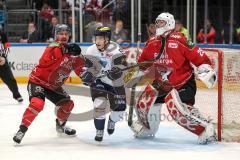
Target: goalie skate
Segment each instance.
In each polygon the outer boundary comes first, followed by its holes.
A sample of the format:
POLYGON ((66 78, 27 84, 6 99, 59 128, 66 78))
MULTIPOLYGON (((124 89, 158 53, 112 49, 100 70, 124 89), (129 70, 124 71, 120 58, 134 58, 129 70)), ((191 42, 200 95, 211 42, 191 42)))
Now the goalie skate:
POLYGON ((206 128, 204 132, 200 135, 199 134, 198 140, 198 144, 203 144, 203 145, 211 143, 215 143, 217 142, 217 138, 215 130, 213 124, 209 124, 206 128))

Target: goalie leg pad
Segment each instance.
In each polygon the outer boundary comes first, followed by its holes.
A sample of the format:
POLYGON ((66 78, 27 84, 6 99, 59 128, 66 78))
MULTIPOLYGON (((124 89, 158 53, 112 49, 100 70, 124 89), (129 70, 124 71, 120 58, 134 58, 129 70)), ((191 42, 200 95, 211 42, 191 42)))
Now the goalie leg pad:
POLYGON ((157 132, 158 131, 161 118, 161 109, 162 105, 160 104, 154 104, 149 110, 148 115, 147 113, 149 127, 150 127, 149 129, 144 126, 140 119, 139 119, 133 123, 132 128, 133 132, 134 131, 136 139, 137 138, 142 138, 153 137, 157 132))
POLYGON ((32 97, 34 98, 31 98, 30 103, 28 107, 25 111, 23 115, 22 121, 22 125, 23 124, 27 127, 31 125, 32 121, 35 119, 38 114, 39 113, 43 110, 44 106, 44 100, 40 98, 36 97, 32 97))
POLYGON ((153 86, 148 84, 143 90, 138 99, 136 107, 136 111, 138 119, 136 122, 133 122, 132 129, 134 131, 135 135, 135 137, 139 138, 143 138, 153 136, 157 131, 159 126, 160 120, 160 107, 155 105, 154 104, 157 97, 158 92, 155 90, 153 86))
POLYGON ((188 105, 181 102, 180 98, 178 94, 177 90, 174 89, 166 96, 165 101, 166 105, 169 112, 169 113, 176 122, 181 126, 188 130, 197 135, 201 135, 209 124, 210 123, 203 119, 205 118, 200 117, 200 115, 196 116, 197 115, 192 115, 188 105))
POLYGON ((162 105, 160 104, 154 104, 150 109, 148 115, 148 119, 151 132, 152 135, 155 135, 158 130, 161 118, 161 109, 162 105))

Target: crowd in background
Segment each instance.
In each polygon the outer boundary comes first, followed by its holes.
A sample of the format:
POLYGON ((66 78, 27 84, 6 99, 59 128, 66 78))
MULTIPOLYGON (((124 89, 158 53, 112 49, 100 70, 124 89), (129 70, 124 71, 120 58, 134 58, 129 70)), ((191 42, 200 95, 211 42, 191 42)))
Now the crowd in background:
MULTIPOLYGON (((111 0, 82 0, 83 12, 83 42, 93 42, 92 36, 95 29, 100 26, 110 26, 113 30, 113 40, 120 43, 130 39, 128 30, 124 29, 124 20, 127 17, 123 15, 127 13, 123 11, 127 11, 126 0, 122 0, 115 2, 111 3, 111 0)), ((59 20, 59 16, 57 11, 58 7, 58 0, 54 1, 45 0, 41 1, 36 1, 35 6, 39 11, 37 17, 38 15, 38 24, 33 22, 29 22, 28 29, 28 33, 24 34, 20 42, 49 42, 53 41, 54 36, 55 26, 60 23, 59 20)), ((62 0, 61 8, 63 13, 63 23, 67 24, 72 29, 72 14, 71 9, 72 1, 62 0)), ((74 18, 75 26, 75 37, 76 41, 79 41, 79 34, 80 26, 78 23, 79 15, 75 15, 75 20, 74 18)), ((75 1, 75 7, 79 7, 79 1, 75 1)))
MULTIPOLYGON (((130 13, 129 6, 129 0, 120 0, 116 1, 108 0, 82 0, 83 12, 83 42, 93 42, 92 36, 95 29, 96 28, 103 25, 111 27, 113 32, 112 36, 112 40, 120 43, 130 41, 131 37, 130 18, 128 14, 130 13)), ((59 14, 59 7, 58 0, 36 0, 33 7, 37 9, 38 11, 37 17, 38 21, 34 22, 33 21, 29 22, 27 32, 23 34, 19 42, 25 43, 40 42, 50 42, 54 40, 55 26, 60 23, 59 14)), ((204 26, 199 27, 197 35, 197 43, 209 43, 211 44, 216 43, 229 44, 230 27, 229 22, 225 23, 222 27, 221 33, 217 32, 214 26, 209 19, 206 24, 206 31, 204 30, 204 26)), ((76 7, 79 7, 79 0, 62 0, 61 3, 62 15, 63 19, 61 23, 65 23, 72 29, 72 18, 71 6, 73 2, 76 7)), ((155 30, 156 30, 154 22, 150 24, 146 24, 146 27, 142 30, 147 30, 146 35, 142 35, 142 42, 145 42, 149 38, 155 35, 155 30)), ((176 26, 175 31, 182 32, 190 40, 190 36, 188 30, 180 20, 176 20, 176 26)), ((240 43, 240 26, 238 26, 236 22, 234 22, 233 33, 233 43, 240 43)), ((79 16, 77 13, 74 18, 75 26, 75 39, 77 42, 80 40, 79 31, 80 33, 79 16)))

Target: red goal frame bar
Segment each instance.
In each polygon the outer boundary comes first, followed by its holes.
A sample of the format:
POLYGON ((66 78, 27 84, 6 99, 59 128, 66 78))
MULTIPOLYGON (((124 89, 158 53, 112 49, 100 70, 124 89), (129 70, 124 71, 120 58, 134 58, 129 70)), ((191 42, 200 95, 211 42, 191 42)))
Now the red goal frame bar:
POLYGON ((222 110, 222 96, 223 74, 223 51, 219 49, 205 48, 202 50, 207 51, 217 53, 218 61, 218 76, 217 74, 218 82, 218 105, 217 110, 218 108, 217 115, 218 113, 217 118, 218 116, 217 121, 217 133, 218 141, 222 141, 222 116, 223 118, 222 113, 223 115, 222 110))

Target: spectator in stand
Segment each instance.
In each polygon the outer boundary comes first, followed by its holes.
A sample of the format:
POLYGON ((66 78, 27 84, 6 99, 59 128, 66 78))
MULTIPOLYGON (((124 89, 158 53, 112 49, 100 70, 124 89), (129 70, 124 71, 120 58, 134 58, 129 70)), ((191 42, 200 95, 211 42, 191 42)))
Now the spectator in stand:
POLYGON ((103 24, 101 22, 97 21, 93 20, 95 21, 92 21, 85 26, 84 29, 85 32, 83 33, 85 34, 84 39, 85 37, 84 41, 86 42, 90 42, 95 43, 94 34, 94 33, 96 29, 97 28, 101 26, 103 26, 103 24))
POLYGON ((175 23, 175 30, 176 32, 180 32, 183 33, 186 38, 189 39, 189 32, 187 28, 185 28, 180 20, 176 20, 175 23))
POLYGON ((113 0, 102 0, 101 20, 103 24, 103 25, 107 26, 111 26, 112 19, 114 7, 114 2, 111 1, 113 0))
POLYGON ((62 0, 61 4, 62 14, 62 18, 64 21, 62 22, 66 23, 65 19, 66 21, 67 19, 69 14, 70 16, 71 12, 71 9, 72 1, 66 0, 62 0))
POLYGON ((130 6, 129 8, 130 4, 129 6, 130 2, 130 0, 118 0, 114 2, 113 13, 112 21, 117 21, 115 20, 120 19, 124 22, 125 26, 127 24, 128 27, 130 24, 130 13, 129 15, 130 11, 130 6))
MULTIPOLYGON (((78 20, 77 22, 75 17, 74 19, 75 25, 75 41, 79 41, 80 40, 79 37, 79 28, 80 26, 78 24, 78 20)), ((71 15, 69 16, 68 16, 67 20, 67 24, 71 31, 72 34, 72 21, 73 23, 72 19, 72 15, 71 15)), ((70 41, 72 41, 72 36, 70 36, 70 41)))
POLYGON ((211 20, 207 20, 207 26, 206 24, 207 30, 207 34, 204 33, 204 29, 202 27, 200 30, 197 35, 197 39, 199 43, 205 43, 204 41, 206 37, 207 42, 206 43, 214 44, 215 42, 216 35, 216 31, 211 22, 209 21, 211 20))
POLYGON ((23 35, 19 42, 24 43, 29 43, 40 42, 40 37, 39 33, 36 28, 36 24, 34 22, 30 22, 28 25, 28 32, 23 35))
POLYGON ((102 7, 101 4, 101 0, 87 0, 85 6, 84 11, 85 9, 85 16, 87 17, 86 20, 87 20, 86 24, 88 24, 91 20, 95 19, 99 20, 100 18, 100 14, 102 13, 99 13, 99 11, 102 7))
POLYGON ((236 29, 237 35, 237 42, 240 43, 240 27, 236 29))
POLYGON ((48 33, 49 31, 50 26, 52 18, 53 16, 54 18, 54 13, 53 9, 49 5, 45 3, 44 5, 43 3, 43 6, 39 14, 40 25, 40 29, 41 33, 40 34, 42 41, 45 41, 43 42, 47 41, 49 35, 44 33, 48 33))
POLYGON ((43 6, 39 14, 41 18, 42 18, 48 21, 52 21, 51 20, 54 15, 54 12, 52 8, 50 8, 52 7, 47 4, 43 4, 43 6))
POLYGON ((126 29, 123 28, 123 24, 124 25, 122 20, 117 20, 116 23, 115 28, 112 34, 112 41, 119 43, 121 43, 127 40, 128 40, 128 36, 127 38, 128 33, 126 29))
POLYGON ((155 36, 156 34, 156 28, 155 24, 151 23, 148 27, 148 37, 151 38, 155 36))
POLYGON ((58 24, 59 24, 58 17, 54 16, 53 16, 51 20, 51 24, 50 24, 48 32, 50 33, 48 33, 49 37, 48 35, 48 40, 46 41, 51 42, 53 42, 55 34, 55 29, 58 24))
MULTIPOLYGON (((224 44, 229 44, 230 42, 230 19, 228 22, 223 25, 223 29, 221 33, 221 39, 222 37, 221 42, 224 44)), ((232 42, 233 44, 238 42, 238 36, 237 29, 235 21, 233 21, 233 38, 232 42)))
POLYGON ((145 24, 146 28, 147 29, 143 31, 147 31, 142 33, 141 41, 144 42, 148 41, 148 40, 156 35, 156 28, 155 24, 151 23, 152 24, 147 25, 149 24, 145 24))

